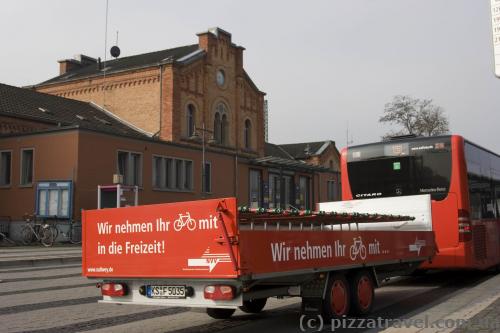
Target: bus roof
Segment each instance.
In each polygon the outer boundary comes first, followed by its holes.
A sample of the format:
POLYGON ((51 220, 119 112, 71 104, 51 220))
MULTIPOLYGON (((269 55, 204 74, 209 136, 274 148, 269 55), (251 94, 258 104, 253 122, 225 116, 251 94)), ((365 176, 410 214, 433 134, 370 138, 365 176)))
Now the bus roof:
POLYGON ((456 135, 443 135, 427 137, 428 136, 406 137, 396 138, 390 141, 383 141, 375 142, 364 144, 352 146, 348 146, 347 149, 370 146, 400 142, 414 142, 422 140, 426 140, 432 138, 438 139, 443 138, 458 137, 463 138, 466 143, 470 144, 495 156, 500 157, 500 155, 475 143, 472 142, 464 138, 460 135, 456 135))

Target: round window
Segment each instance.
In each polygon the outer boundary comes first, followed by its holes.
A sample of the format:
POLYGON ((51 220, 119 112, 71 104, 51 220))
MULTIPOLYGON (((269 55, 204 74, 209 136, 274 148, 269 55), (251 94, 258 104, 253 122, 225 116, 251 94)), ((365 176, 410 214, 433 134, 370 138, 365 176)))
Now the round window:
POLYGON ((216 74, 216 81, 219 86, 223 86, 225 82, 225 74, 223 70, 218 70, 216 74))

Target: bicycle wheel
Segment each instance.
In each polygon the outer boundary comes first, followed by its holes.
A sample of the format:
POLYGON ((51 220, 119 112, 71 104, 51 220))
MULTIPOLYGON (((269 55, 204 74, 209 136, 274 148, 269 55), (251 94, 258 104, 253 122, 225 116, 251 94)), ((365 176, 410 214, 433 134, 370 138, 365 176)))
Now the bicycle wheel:
POLYGON ((60 231, 59 230, 57 227, 57 225, 51 225, 50 227, 54 236, 54 242, 56 241, 60 231))
POLYGON ((82 242, 81 237, 81 224, 75 225, 76 224, 72 224, 69 233, 69 239, 70 243, 75 244, 79 244, 82 242))
POLYGON ((22 227, 21 232, 21 241, 23 245, 28 245, 32 243, 34 239, 34 234, 31 227, 27 225, 26 225, 22 227))
POLYGON ((46 227, 41 228, 41 243, 45 246, 47 247, 52 246, 55 240, 54 234, 51 227, 50 226, 46 226, 46 227))

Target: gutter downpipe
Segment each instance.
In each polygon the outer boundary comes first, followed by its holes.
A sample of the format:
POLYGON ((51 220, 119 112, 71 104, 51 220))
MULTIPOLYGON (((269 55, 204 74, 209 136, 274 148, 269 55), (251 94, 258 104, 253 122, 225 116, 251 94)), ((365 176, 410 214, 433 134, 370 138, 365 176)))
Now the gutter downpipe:
POLYGON ((236 150, 235 157, 234 174, 234 195, 237 199, 238 197, 238 175, 238 153, 236 150))
POLYGON ((159 128, 158 135, 158 140, 160 137, 162 128, 163 108, 162 98, 163 96, 163 64, 159 63, 160 79, 159 77, 160 83, 160 95, 159 93, 160 111, 159 128))
MULTIPOLYGON (((315 173, 316 172, 312 172, 312 194, 311 207, 310 205, 311 210, 314 210, 315 208, 317 203, 315 201, 315 187, 316 177, 318 181, 318 190, 320 189, 320 183, 319 185, 320 179, 320 175, 315 173)), ((318 201, 319 203, 320 197, 320 191, 318 191, 318 201)))

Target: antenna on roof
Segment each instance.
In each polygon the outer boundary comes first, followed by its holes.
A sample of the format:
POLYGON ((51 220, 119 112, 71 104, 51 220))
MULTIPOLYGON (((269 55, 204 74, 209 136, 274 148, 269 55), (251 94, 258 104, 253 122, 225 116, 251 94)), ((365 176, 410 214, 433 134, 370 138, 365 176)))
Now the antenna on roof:
POLYGON ((352 133, 351 136, 350 140, 349 138, 349 121, 347 121, 346 136, 346 146, 349 147, 349 145, 353 143, 354 141, 352 137, 352 133))
POLYGON ((111 56, 113 56, 115 58, 119 57, 120 53, 120 49, 119 47, 115 45, 116 46, 111 47, 110 52, 111 56))
POLYGON ((106 99, 105 89, 106 89, 105 85, 106 73, 106 63, 107 57, 106 59, 107 49, 107 43, 108 23, 109 4, 109 0, 106 0, 105 22, 105 26, 104 47, 104 51, 105 49, 104 58, 103 79, 102 89, 103 97, 103 108, 107 108, 105 103, 106 99))
POLYGON ((120 48, 118 46, 118 37, 119 31, 116 31, 116 39, 115 46, 111 47, 110 52, 111 56, 115 58, 119 57, 120 53, 120 48))

